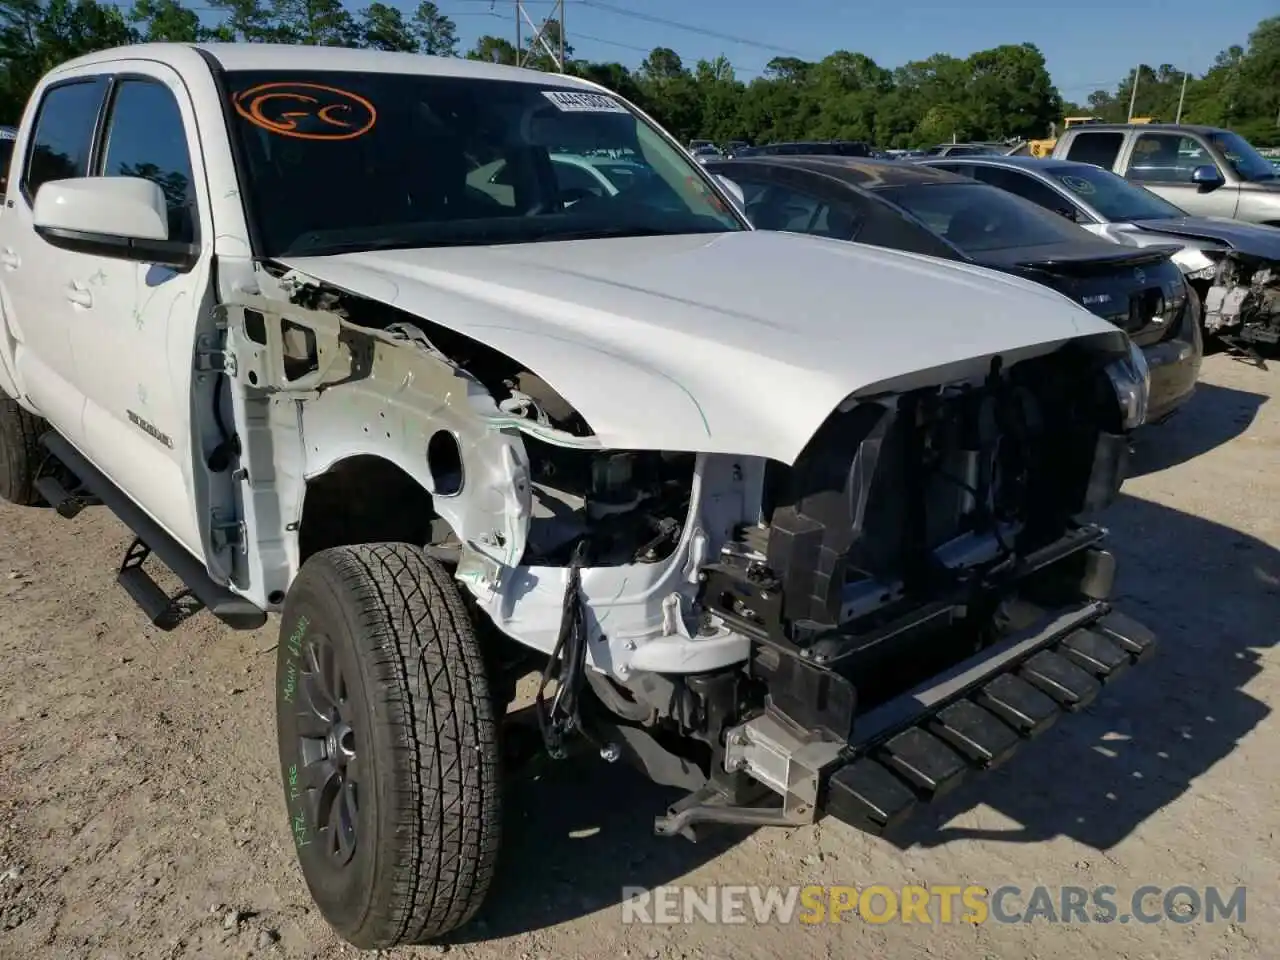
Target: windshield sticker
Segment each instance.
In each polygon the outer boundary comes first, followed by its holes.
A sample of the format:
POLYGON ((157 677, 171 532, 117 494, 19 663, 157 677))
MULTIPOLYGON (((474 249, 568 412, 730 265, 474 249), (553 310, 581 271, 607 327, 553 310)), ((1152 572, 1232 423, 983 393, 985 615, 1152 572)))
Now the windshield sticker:
POLYGON ((1067 188, 1078 194, 1085 195, 1092 195, 1095 191, 1094 185, 1086 179, 1070 175, 1063 175, 1058 178, 1067 188))
POLYGON ((585 112, 628 113, 627 109, 612 97, 604 94, 558 90, 542 90, 543 95, 562 112, 585 112))
POLYGON ((244 91, 234 97, 233 104, 239 114, 254 125, 277 135, 306 140, 329 141, 351 140, 366 134, 374 127, 377 117, 376 110, 371 102, 355 93, 338 88, 314 83, 285 81, 262 84, 244 91))

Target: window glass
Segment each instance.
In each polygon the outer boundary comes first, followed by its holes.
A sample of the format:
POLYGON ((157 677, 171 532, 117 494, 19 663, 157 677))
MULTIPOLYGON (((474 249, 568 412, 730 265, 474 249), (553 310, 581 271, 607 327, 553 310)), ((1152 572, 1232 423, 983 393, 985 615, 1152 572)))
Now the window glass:
POLYGON ((852 239, 856 231, 857 219, 852 214, 805 193, 773 185, 769 186, 752 197, 747 191, 747 213, 753 224, 760 229, 796 232, 847 240, 852 239))
POLYGON ((573 196, 584 192, 596 196, 601 196, 609 192, 604 183, 587 169, 574 162, 553 157, 553 168, 560 190, 573 196))
POLYGON ((1109 170, 1113 167, 1124 140, 1124 134, 1119 132, 1089 132, 1076 134, 1069 147, 1066 159, 1096 165, 1109 170))
POLYGON ((101 173, 105 176, 129 176, 146 178, 158 184, 164 194, 169 214, 170 239, 189 243, 194 241, 195 211, 191 166, 185 130, 177 102, 169 89, 159 82, 140 80, 125 80, 117 86, 108 124, 101 173))
POLYGON ((396 73, 234 71, 227 74, 232 102, 232 131, 241 148, 237 162, 266 256, 311 255, 363 250, 548 241, 575 238, 722 232, 746 229, 696 162, 625 105, 610 95, 529 82, 396 73), (569 154, 588 163, 640 168, 640 175, 611 179, 620 189, 580 198, 563 198, 552 156, 569 154))
POLYGON ((936 233, 967 253, 1077 241, 1089 235, 1079 227, 1022 199, 987 185, 975 182, 922 184, 881 189, 878 195, 904 208, 936 233))
POLYGON ((1098 212, 1105 220, 1119 222, 1139 220, 1177 218, 1186 216, 1186 212, 1152 192, 1109 171, 1090 166, 1054 166, 1045 172, 1075 196, 1098 212))
POLYGON ((0 128, 0 197, 4 194, 7 185, 8 171, 12 160, 12 156, 16 141, 16 131, 8 128, 0 128))
POLYGON ((1213 131, 1207 135, 1210 140, 1226 157, 1239 177, 1249 181, 1272 181, 1280 179, 1276 166, 1260 154, 1248 141, 1231 131, 1213 131))
POLYGON ((1207 165, 1217 167, 1215 161, 1198 141, 1190 137, 1161 133, 1142 133, 1135 141, 1125 173, 1127 179, 1158 183, 1191 183, 1192 173, 1198 167, 1207 165))
POLYGON ((765 182, 744 178, 734 174, 725 175, 739 185, 743 191, 745 203, 748 207, 759 200, 769 185, 765 182))
POLYGON ((40 186, 47 181, 86 176, 93 135, 105 84, 100 77, 54 87, 47 92, 39 109, 24 185, 29 197, 33 199, 40 186))
POLYGON ((1057 213, 1074 208, 1070 201, 1033 177, 1021 172, 1005 168, 982 166, 975 166, 973 175, 979 181, 988 183, 1028 200, 1045 209, 1057 213))

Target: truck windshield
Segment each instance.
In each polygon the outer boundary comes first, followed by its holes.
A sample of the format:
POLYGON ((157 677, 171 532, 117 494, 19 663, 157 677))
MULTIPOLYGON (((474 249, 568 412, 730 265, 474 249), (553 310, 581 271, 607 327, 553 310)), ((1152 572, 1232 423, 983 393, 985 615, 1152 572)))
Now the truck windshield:
POLYGON ((235 71, 228 73, 229 109, 240 174, 263 256, 314 255, 409 247, 500 244, 602 237, 726 232, 749 229, 712 187, 707 175, 655 129, 610 95, 560 86, 549 76, 546 84, 445 76, 344 72, 291 73, 235 71), (566 186, 551 155, 627 164, 642 174, 626 179, 566 186))
POLYGON ((1248 141, 1231 131, 1216 131, 1209 134, 1209 138, 1218 149, 1222 152, 1241 179, 1248 181, 1273 181, 1280 178, 1275 167, 1254 148, 1248 141))
POLYGON ((1088 164, 1081 163, 1066 167, 1044 168, 1044 173, 1053 178, 1110 222, 1182 218, 1188 215, 1185 211, 1144 188, 1131 183, 1120 176, 1088 164))

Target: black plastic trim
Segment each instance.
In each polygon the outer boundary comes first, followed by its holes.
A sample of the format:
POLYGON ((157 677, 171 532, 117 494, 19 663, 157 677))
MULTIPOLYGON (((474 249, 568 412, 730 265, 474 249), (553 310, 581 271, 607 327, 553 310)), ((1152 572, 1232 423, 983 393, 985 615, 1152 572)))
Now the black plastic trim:
POLYGON ((180 272, 188 271, 200 260, 200 247, 196 244, 178 241, 145 239, 40 226, 33 228, 39 236, 52 246, 81 253, 168 266, 180 272))
POLYGON ((193 595, 217 618, 233 628, 249 630, 258 629, 267 622, 267 613, 214 581, 202 563, 171 536, 139 506, 113 483, 66 439, 52 431, 41 436, 41 444, 75 474, 85 488, 89 490, 147 545, 151 550, 190 590, 193 595))

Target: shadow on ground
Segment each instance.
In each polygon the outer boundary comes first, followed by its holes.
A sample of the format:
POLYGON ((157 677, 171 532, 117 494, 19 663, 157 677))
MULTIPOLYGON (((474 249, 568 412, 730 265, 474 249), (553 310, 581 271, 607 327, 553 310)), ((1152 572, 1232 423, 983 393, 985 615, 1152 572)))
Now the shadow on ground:
POLYGON ((612 766, 588 759, 550 764, 538 780, 520 783, 509 795, 503 862, 481 916, 448 939, 452 943, 476 942, 553 926, 621 903, 623 887, 651 888, 674 882, 748 837, 749 829, 722 829, 694 844, 679 838, 654 837, 652 821, 682 794, 677 790, 656 786, 626 765, 612 766))
POLYGON ((1280 638, 1280 551, 1239 531, 1147 501, 1125 496, 1106 516, 1120 565, 1115 605, 1155 630, 1160 645, 1153 659, 1120 679, 1084 714, 1068 717, 997 772, 977 779, 906 824, 892 840, 897 846, 939 846, 961 838, 1034 843, 1065 835, 1100 851, 1114 846, 1144 821, 1185 792, 1191 782, 1226 756, 1271 710, 1242 689, 1261 671, 1260 654, 1280 638), (990 806, 1021 826, 992 832, 943 825, 956 814, 980 802, 990 806))
POLYGON ((1196 393, 1178 413, 1162 424, 1150 426, 1138 432, 1129 472, 1131 476, 1140 476, 1161 471, 1193 459, 1232 440, 1246 431, 1252 423, 1259 409, 1269 399, 1266 395, 1220 386, 1202 381, 1197 385, 1196 393))

